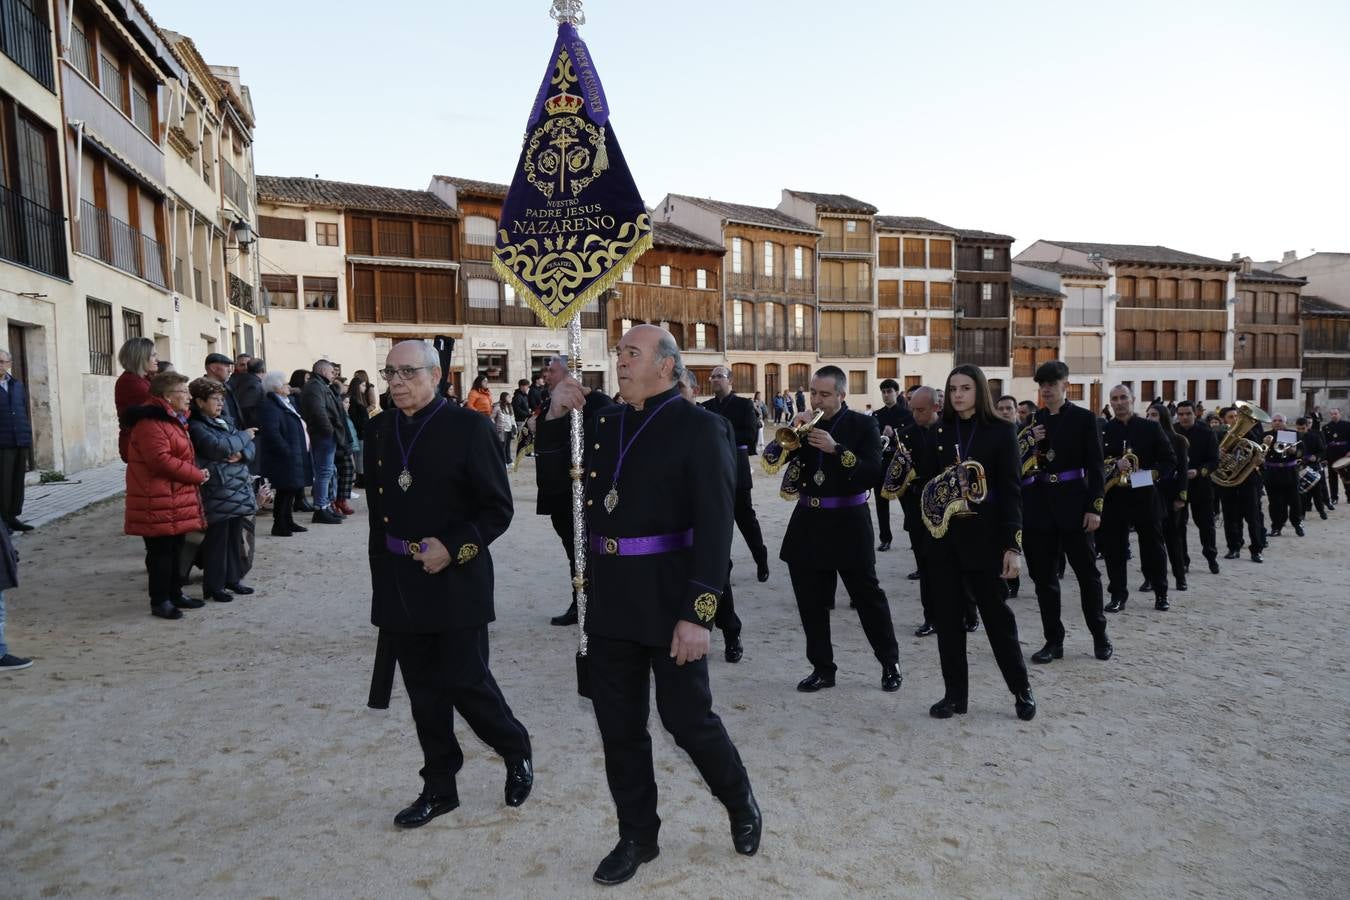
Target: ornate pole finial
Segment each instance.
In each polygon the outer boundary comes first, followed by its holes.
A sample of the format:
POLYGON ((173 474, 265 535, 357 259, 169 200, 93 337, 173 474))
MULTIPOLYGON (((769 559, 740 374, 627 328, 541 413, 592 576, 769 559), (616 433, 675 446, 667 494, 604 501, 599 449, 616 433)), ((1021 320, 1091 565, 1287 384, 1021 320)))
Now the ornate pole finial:
POLYGON ((585 24, 585 17, 582 7, 582 0, 552 0, 552 7, 549 14, 558 24, 567 23, 576 26, 585 24))

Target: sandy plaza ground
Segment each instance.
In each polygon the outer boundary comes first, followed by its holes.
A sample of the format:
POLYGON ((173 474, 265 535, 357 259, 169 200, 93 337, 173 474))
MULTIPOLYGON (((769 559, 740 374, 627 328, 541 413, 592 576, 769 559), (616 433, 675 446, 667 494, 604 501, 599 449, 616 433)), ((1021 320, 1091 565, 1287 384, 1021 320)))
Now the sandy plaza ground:
MULTIPOLYGON (((508 533, 494 545, 498 618, 492 629, 492 666, 508 700, 532 734, 537 774, 533 796, 518 810, 502 805, 503 764, 459 722, 467 760, 459 779, 460 809, 415 832, 397 831, 391 817, 418 794, 421 757, 401 681, 388 712, 365 708, 373 650, 363 502, 355 519, 281 541, 260 532, 255 594, 164 622, 148 615, 140 540, 123 536, 120 499, 91 508, 20 539, 22 587, 8 594, 11 652, 35 658, 35 667, 0 679, 0 897, 297 898, 637 896, 703 897, 1343 897, 1350 872, 1350 659, 1349 504, 1310 524, 1307 538, 1274 537, 1264 565, 1225 561, 1222 576, 1208 575, 1191 536, 1197 568, 1166 614, 1139 595, 1109 623, 1117 657, 1095 661, 1071 573, 1065 583, 1066 658, 1031 672, 1041 711, 1032 723, 1018 722, 982 632, 971 636, 971 712, 939 722, 926 711, 942 694, 935 638, 911 636, 921 618, 911 556, 895 505, 896 548, 877 557, 899 635, 904 685, 894 696, 879 690, 880 671, 842 592, 833 620, 839 687, 810 696, 793 689, 809 668, 785 565, 775 559, 790 507, 776 497, 776 480, 756 475, 756 501, 774 562, 773 578, 761 586, 740 535, 734 537, 735 585, 747 654, 728 666, 713 635, 714 702, 745 760, 767 823, 760 855, 749 860, 732 853, 725 813, 652 715, 662 817, 661 856, 627 885, 604 892, 589 877, 617 836, 593 714, 574 691, 573 631, 547 623, 566 603, 565 559, 546 518, 534 516, 533 467, 529 461, 513 477, 518 512, 508 533)), ((1034 591, 1027 578, 1014 606, 1027 655, 1042 645, 1034 591)))

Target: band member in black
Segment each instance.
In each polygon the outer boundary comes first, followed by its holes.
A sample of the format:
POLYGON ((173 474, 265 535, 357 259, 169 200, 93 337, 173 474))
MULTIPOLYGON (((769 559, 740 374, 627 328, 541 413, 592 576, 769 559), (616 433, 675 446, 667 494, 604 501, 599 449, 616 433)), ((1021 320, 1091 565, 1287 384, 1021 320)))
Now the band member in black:
MULTIPOLYGON (((916 478, 901 497, 900 502, 904 517, 904 528, 908 536, 916 558, 923 622, 914 632, 915 636, 923 637, 935 633, 937 617, 935 597, 925 544, 931 537, 923 523, 920 510, 920 501, 924 480, 916 467, 916 478)), ((916 463, 926 451, 926 441, 931 437, 932 427, 937 420, 936 391, 929 386, 919 386, 913 390, 910 399, 910 410, 915 422, 898 431, 898 441, 909 450, 911 457, 916 463)), ((973 603, 968 603, 967 622, 974 619, 973 603)))
POLYGON ((1187 525, 1192 517, 1200 537, 1202 552, 1211 573, 1219 574, 1215 521, 1214 484, 1209 477, 1218 463, 1218 440, 1210 426, 1197 419, 1194 405, 1189 399, 1177 403, 1176 431, 1187 440, 1188 452, 1187 487, 1187 505, 1179 511, 1178 521, 1183 562, 1189 569, 1190 559, 1188 548, 1187 525))
POLYGON ((1334 463, 1350 454, 1350 421, 1343 419, 1341 409, 1333 406, 1328 413, 1329 420, 1322 428, 1322 433, 1326 443, 1326 458, 1328 465, 1328 477, 1330 493, 1330 504, 1333 509, 1339 503, 1341 482, 1345 483, 1347 500, 1350 500, 1350 467, 1334 468, 1334 463))
MULTIPOLYGON (((618 342, 616 369, 625 404, 601 409, 586 429, 583 476, 588 537, 588 604, 584 623, 588 644, 586 680, 603 743, 607 778, 617 810, 619 841, 593 874, 599 884, 620 884, 658 854, 657 790, 648 725, 652 677, 661 721, 729 812, 733 846, 738 854, 753 855, 758 849, 763 822, 745 768, 719 717, 713 711, 706 656, 729 562, 735 492, 736 446, 729 422, 682 399, 677 385, 685 371, 678 346, 668 332, 650 324, 630 329, 618 342)), ((569 377, 552 389, 549 409, 538 433, 539 449, 561 451, 569 445, 568 410, 585 402, 583 386, 569 377)), ((568 481, 568 469, 548 473, 568 481)))
POLYGON ((1307 417, 1300 417, 1294 422, 1302 444, 1302 462, 1318 472, 1319 478, 1310 490, 1304 491, 1300 480, 1302 510, 1305 518, 1315 505, 1321 519, 1327 520, 1327 509, 1330 502, 1327 484, 1329 473, 1325 466, 1326 444, 1321 432, 1312 426, 1311 420, 1307 417))
POLYGON ((425 761, 421 796, 394 818, 397 826, 414 829, 457 807, 456 775, 465 760, 452 726, 457 711, 477 735, 506 760, 505 803, 519 807, 531 791, 533 775, 529 734, 510 710, 488 666, 489 651, 488 624, 494 620, 493 563, 487 546, 505 532, 513 515, 512 493, 501 459, 496 431, 484 415, 451 405, 435 396, 441 373, 439 353, 423 341, 403 341, 392 349, 382 372, 395 408, 371 420, 367 433, 367 467, 370 532, 368 547, 372 589, 372 622, 389 638, 404 680, 425 761))
POLYGON ((1164 509, 1155 483, 1175 473, 1175 455, 1172 445, 1158 424, 1133 414, 1134 397, 1131 389, 1123 384, 1111 389, 1109 397, 1113 418, 1106 426, 1103 441, 1104 456, 1115 460, 1115 473, 1107 476, 1102 523, 1097 543, 1107 563, 1109 602, 1105 608, 1107 612, 1118 612, 1124 608, 1129 594, 1126 566, 1130 527, 1134 528, 1138 536, 1144 574, 1155 595, 1155 609, 1169 609, 1166 563, 1161 527, 1164 509), (1130 453, 1139 461, 1137 466, 1126 457, 1130 453))
MULTIPOLYGON (((1265 546, 1265 535, 1264 522, 1260 508, 1260 487, 1261 473, 1258 469, 1250 473, 1239 485, 1219 487, 1217 492, 1220 496, 1227 549, 1226 560, 1239 559, 1243 548, 1243 524, 1247 525, 1250 557, 1253 562, 1262 563, 1265 546)), ((1231 406, 1225 408, 1222 412, 1226 427, 1231 430, 1239 421, 1238 409, 1231 406)), ((1246 438, 1261 443, 1260 425, 1256 425, 1247 433, 1246 438)))
MULTIPOLYGON (((882 474, 886 471, 894 457, 898 434, 906 427, 914 423, 912 411, 899 402, 899 384, 893 379, 887 378, 881 382, 880 388, 884 405, 872 414, 877 420, 886 449, 882 455, 882 474)), ((879 536, 878 551, 889 551, 893 538, 890 517, 890 501, 880 494, 880 479, 874 489, 879 536)))
MULTIPOLYGON (((839 367, 825 366, 818 370, 810 381, 811 409, 824 412, 821 421, 805 435, 803 445, 792 455, 783 478, 783 491, 798 497, 781 546, 780 559, 787 563, 806 639, 806 655, 814 670, 796 686, 799 691, 812 692, 835 686, 836 670, 830 633, 829 611, 839 579, 843 581, 873 651, 882 668, 881 685, 886 692, 899 691, 902 679, 888 599, 877 581, 871 519, 867 503, 869 491, 881 478, 880 437, 876 418, 850 410, 846 403, 847 377, 839 367)), ((793 418, 794 428, 812 419, 805 411, 793 418)))
MULTIPOLYGON (((932 717, 945 718, 968 711, 968 672, 964 618, 964 592, 969 591, 978 606, 992 650, 1009 690, 1014 694, 1017 717, 1028 721, 1037 714, 1019 641, 1015 618, 1001 580, 1017 576, 1020 569, 1022 538, 1020 462, 1014 426, 995 415, 984 372, 974 365, 956 366, 947 378, 944 409, 920 465, 922 477, 952 486, 959 496, 977 480, 967 470, 950 468, 976 462, 982 467, 987 489, 984 501, 968 503, 972 515, 940 515, 947 525, 926 544, 936 596, 938 643, 945 693, 930 709, 932 717)), ((944 496, 935 501, 926 496, 922 501, 926 525, 931 513, 927 506, 934 501, 954 514, 957 496, 944 496)))
POLYGON ((1281 441, 1281 432, 1287 431, 1284 415, 1276 413, 1272 417, 1269 433, 1265 437, 1267 452, 1263 466, 1263 472, 1270 513, 1270 536, 1280 536, 1287 521, 1299 537, 1304 537, 1302 502, 1298 492, 1298 473, 1301 460, 1301 448, 1298 441, 1281 441))
MULTIPOLYGON (((1187 590, 1184 532, 1180 520, 1188 504, 1188 478, 1189 464, 1188 443, 1184 437, 1175 431, 1170 413, 1165 405, 1154 404, 1149 407, 1147 415, 1150 420, 1159 423, 1172 446, 1176 460, 1176 468, 1171 476, 1159 480, 1158 489, 1164 508, 1162 523, 1162 532, 1165 548, 1175 581, 1175 589, 1181 593, 1187 590)), ((1146 581, 1139 590, 1146 592, 1152 588, 1146 581)))
POLYGON ((1100 573, 1089 536, 1100 528, 1103 502, 1103 461, 1100 437, 1093 412, 1067 401, 1069 369, 1061 360, 1044 362, 1035 372, 1042 406, 1034 415, 1031 427, 1036 443, 1037 465, 1035 474, 1022 476, 1024 547, 1029 574, 1035 585, 1046 643, 1030 660, 1041 665, 1062 657, 1065 631, 1061 615, 1061 593, 1058 564, 1061 553, 1065 555, 1077 578, 1084 620, 1093 639, 1095 656, 1102 661, 1112 658, 1113 646, 1108 637, 1100 573))
MULTIPOLYGON (((996 415, 1013 425, 1019 434, 1023 428, 1028 427, 1034 418, 1035 410, 1035 405, 1031 404, 1031 416, 1024 420, 1021 414, 1023 408, 1012 395, 1002 395, 995 400, 994 406, 996 415)), ((1020 576, 1005 582, 1009 598, 1016 598, 1020 590, 1020 576)))
POLYGON ((703 407, 728 419, 732 424, 737 446, 737 484, 735 514, 736 524, 756 564, 758 581, 765 582, 769 577, 768 553, 752 502, 753 485, 749 457, 758 453, 757 441, 761 422, 752 402, 735 394, 731 384, 731 371, 725 366, 717 366, 711 371, 710 380, 713 396, 702 404, 703 407))
MULTIPOLYGON (((549 516, 554 530, 562 543, 568 562, 568 584, 574 567, 574 531, 570 480, 558 476, 565 475, 570 465, 570 446, 543 451, 536 445, 536 476, 538 488, 536 514, 549 516)), ((551 392, 557 384, 571 377, 568 372, 568 355, 553 355, 540 374, 546 388, 538 394, 542 398, 551 392)), ((613 400, 599 390, 584 388, 586 399, 583 409, 583 421, 589 423, 600 410, 613 404, 613 400)), ((565 613, 550 618, 553 626, 566 626, 577 624, 577 609, 574 595, 565 613)), ((530 420, 530 426, 536 428, 541 420, 538 416, 530 420)))

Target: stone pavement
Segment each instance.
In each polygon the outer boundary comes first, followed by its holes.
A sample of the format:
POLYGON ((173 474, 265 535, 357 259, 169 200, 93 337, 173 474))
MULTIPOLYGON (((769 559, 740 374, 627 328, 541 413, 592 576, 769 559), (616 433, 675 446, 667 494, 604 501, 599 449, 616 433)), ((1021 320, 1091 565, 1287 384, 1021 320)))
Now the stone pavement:
POLYGON ((26 489, 22 520, 35 527, 40 527, 106 499, 122 494, 125 490, 125 464, 119 460, 69 475, 67 481, 42 484, 30 484, 26 489))

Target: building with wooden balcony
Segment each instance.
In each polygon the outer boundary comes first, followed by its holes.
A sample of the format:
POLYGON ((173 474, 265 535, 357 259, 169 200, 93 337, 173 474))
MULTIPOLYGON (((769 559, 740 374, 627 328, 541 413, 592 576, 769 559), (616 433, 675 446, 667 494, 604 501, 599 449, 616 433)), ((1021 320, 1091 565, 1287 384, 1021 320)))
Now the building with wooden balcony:
POLYGON ((941 388, 953 365, 954 335, 953 301, 955 281, 955 253, 956 229, 923 217, 880 215, 875 218, 877 241, 877 341, 876 380, 893 378, 904 388, 926 385, 941 388))
MULTIPOLYGON (((1208 408, 1231 402, 1239 390, 1234 368, 1234 330, 1238 263, 1219 260, 1160 246, 1039 240, 1018 255, 1017 263, 1063 263, 1083 269, 1096 269, 1106 275, 1104 326, 1106 357, 1103 382, 1108 388, 1120 382, 1131 386, 1141 404, 1154 398, 1203 401, 1208 408)), ((1279 403, 1272 400, 1275 410, 1285 411, 1279 403)))
POLYGON ((462 337, 455 235, 456 211, 430 192, 306 178, 257 177, 263 303, 268 319, 268 352, 272 367, 305 368, 321 357, 340 363, 347 374, 359 368, 371 373, 381 367, 392 343, 411 338, 462 337))
POLYGON ((1005 391, 1021 400, 1036 400, 1037 386, 1033 378, 1036 368, 1043 363, 1061 358, 1061 327, 1065 295, 1057 290, 1013 276, 1011 286, 1013 308, 1012 323, 1012 379, 1003 385, 1005 391))
POLYGON ((1235 314, 1234 371, 1237 398, 1255 402, 1264 409, 1292 414, 1303 408, 1301 382, 1302 370, 1300 296, 1307 279, 1254 268, 1250 258, 1237 258, 1233 259, 1241 266, 1236 277, 1237 302, 1235 314))
MULTIPOLYGON (((815 225, 773 209, 669 193, 655 208, 653 220, 669 222, 725 249, 722 265, 723 326, 721 333, 726 363, 732 370, 734 390, 749 397, 759 390, 765 397, 785 389, 808 388, 811 371, 818 365, 816 269, 816 243, 823 232, 815 225)), ((840 355, 870 356, 872 336, 869 323, 859 320, 853 333, 835 332, 840 355)))
MULTIPOLYGON (((1080 266, 1059 262, 1023 261, 1020 257, 1013 261, 1014 295, 1014 393, 1020 399, 1037 400, 1035 382, 1020 380, 1016 357, 1020 331, 1025 336, 1028 330, 1048 332, 1047 311, 1022 313, 1018 295, 1018 285, 1030 285, 1062 298, 1058 319, 1060 331, 1058 356, 1069 368, 1068 398, 1098 413, 1102 410, 1109 392, 1103 385, 1104 374, 1105 302, 1108 274, 1094 266, 1080 266)), ((1039 365, 1034 351, 1041 349, 1033 345, 1032 363, 1039 365)))
POLYGON ((980 366, 988 378, 991 391, 995 396, 1004 392, 1004 385, 1011 376, 1011 357, 1009 339, 1011 320, 1011 236, 984 231, 958 229, 956 240, 956 275, 954 364, 968 363, 980 366))
POLYGON ((1303 293, 1300 298, 1302 339, 1302 368, 1301 375, 1305 412, 1320 407, 1324 418, 1331 407, 1339 407, 1345 417, 1350 418, 1350 305, 1327 298, 1303 293))
MULTIPOLYGON (((655 324, 669 331, 682 350, 686 367, 698 377, 698 394, 711 394, 709 379, 712 369, 723 362, 722 339, 722 267, 725 248, 669 222, 656 221, 653 225, 653 246, 627 271, 607 302, 608 341, 612 347, 628 329, 638 324, 655 324)), ((611 383, 617 385, 617 374, 611 365, 611 383)))
POLYGON ((784 189, 778 210, 794 218, 815 224, 822 234, 817 244, 817 295, 820 313, 818 365, 834 364, 848 374, 848 393, 859 410, 869 403, 881 403, 876 373, 876 206, 851 196, 784 189), (866 333, 867 341, 857 340, 855 336, 866 333))
MULTIPOLYGON (((547 329, 533 311, 495 271, 491 263, 498 221, 509 185, 436 174, 427 189, 458 213, 456 243, 461 255, 459 277, 463 339, 455 354, 457 376, 462 372, 468 386, 478 374, 485 374, 495 396, 503 391, 514 391, 518 379, 532 379, 552 355, 568 352, 566 329, 547 329)), ((609 391, 616 389, 608 375, 611 364, 606 341, 604 302, 596 299, 580 313, 583 332, 582 379, 587 386, 609 391)))

